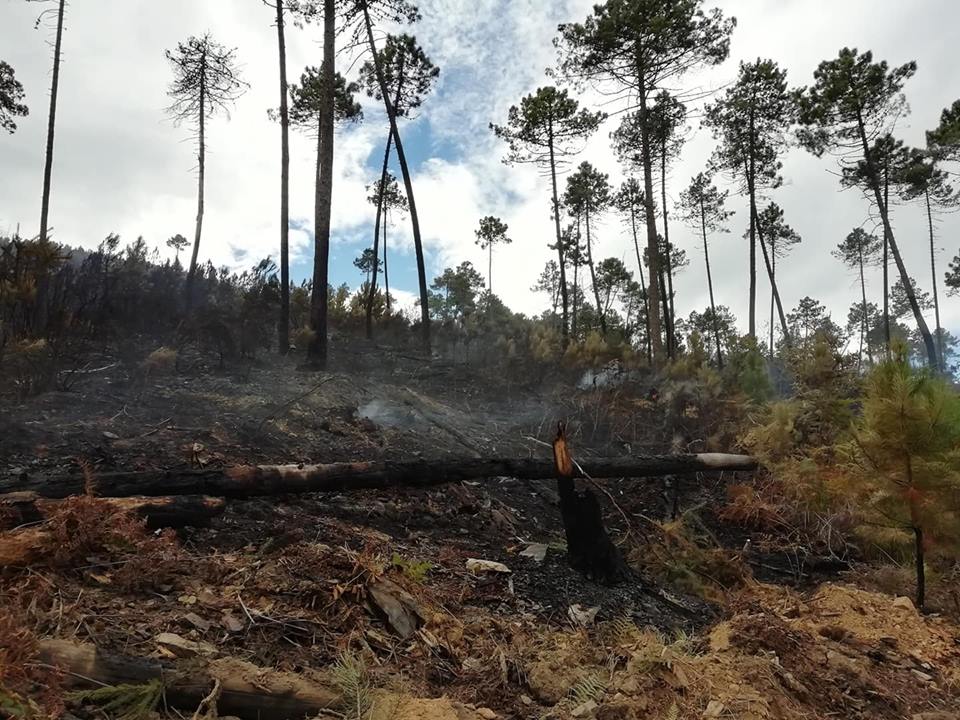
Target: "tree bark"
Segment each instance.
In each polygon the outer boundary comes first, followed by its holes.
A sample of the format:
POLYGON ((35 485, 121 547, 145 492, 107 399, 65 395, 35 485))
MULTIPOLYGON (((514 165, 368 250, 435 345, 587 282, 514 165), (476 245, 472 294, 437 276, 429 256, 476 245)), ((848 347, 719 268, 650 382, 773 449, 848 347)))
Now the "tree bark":
POLYGON ((710 264, 708 250, 708 244, 705 220, 705 209, 703 200, 701 196, 701 226, 704 248, 704 253, 711 311, 713 315, 713 325, 717 354, 718 368, 722 371, 723 365, 721 343, 719 329, 719 320, 717 316, 715 305, 710 264))
POLYGON ((179 665, 161 662, 156 660, 115 654, 92 645, 63 640, 49 639, 38 642, 41 661, 63 670, 63 683, 68 687, 79 689, 126 684, 143 684, 160 679, 164 681, 164 699, 171 706, 191 714, 213 689, 216 679, 222 684, 216 706, 219 714, 236 716, 244 720, 276 720, 317 715, 320 711, 336 709, 342 704, 340 691, 293 673, 261 668, 233 658, 225 658, 200 664, 195 660, 188 660, 179 665))
POLYGON ((885 236, 889 243, 889 249, 894 258, 911 308, 924 343, 927 354, 929 366, 934 369, 938 368, 937 355, 933 340, 916 298, 914 289, 897 245, 889 218, 888 206, 881 193, 879 179, 870 152, 865 128, 862 119, 858 114, 858 129, 870 184, 874 193, 874 197, 881 215, 885 236))
POLYGON ((650 295, 654 300, 649 305, 648 313, 653 361, 654 365, 662 364, 664 352, 661 324, 657 300, 661 294, 659 250, 653 200, 652 165, 650 147, 650 134, 648 124, 647 93, 645 75, 642 66, 638 69, 639 83, 639 106, 638 110, 641 128, 641 151, 644 179, 644 196, 650 276, 650 295))
POLYGON ((429 300, 427 286, 424 255, 417 209, 409 169, 400 135, 398 130, 394 106, 391 104, 380 58, 376 47, 367 0, 362 0, 362 5, 367 39, 373 60, 373 64, 394 139, 410 211, 418 274, 421 312, 422 349, 429 354, 431 341, 430 336, 429 300))
MULTIPOLYGON (((527 479, 552 479, 556 477, 553 461, 530 458, 454 458, 441 460, 389 461, 364 461, 301 466, 292 465, 237 466, 220 469, 192 470, 164 470, 102 473, 95 477, 97 496, 105 497, 194 495, 198 494, 237 498, 316 492, 338 492, 363 489, 422 488, 463 481, 500 477, 527 479)), ((750 456, 712 453, 586 459, 581 462, 584 471, 592 478, 624 478, 657 477, 670 474, 718 471, 748 471, 756 469, 757 461, 750 456)), ((60 498, 83 493, 85 485, 83 475, 0 479, 0 492, 31 491, 43 497, 60 498)))
MULTIPOLYGON (((775 298, 771 290, 770 303, 770 317, 769 340, 769 351, 771 359, 774 357, 774 326, 775 298)), ((776 273, 776 252, 775 241, 771 240, 770 246, 771 266, 771 278, 775 281, 776 273)))
POLYGON ((311 327, 313 335, 308 345, 307 360, 309 366, 315 369, 322 369, 326 367, 328 355, 328 290, 330 235, 332 204, 334 148, 335 94, 335 0, 324 0, 324 38, 322 70, 323 88, 322 108, 326 111, 321 114, 318 138, 318 154, 319 174, 317 190, 315 221, 315 248, 311 302, 311 327))
POLYGON ((198 188, 197 211, 195 226, 195 234, 191 257, 191 261, 186 282, 186 295, 185 302, 186 314, 189 315, 194 303, 194 287, 202 229, 204 205, 205 163, 206 67, 206 50, 201 58, 199 101, 198 156, 198 188))
POLYGON ((585 221, 587 245, 587 256, 590 273, 593 292, 596 304, 596 310, 600 324, 602 333, 605 339, 607 334, 607 327, 604 308, 601 305, 600 297, 596 279, 595 268, 592 256, 592 246, 590 226, 590 219, 589 208, 585 208, 585 221))
POLYGON ((940 321, 940 313, 936 267, 934 232, 930 199, 929 194, 929 189, 925 189, 925 200, 929 232, 931 273, 935 318, 935 325, 937 352, 937 368, 940 373, 946 372, 943 345, 943 333, 940 321))
POLYGON ((556 241, 559 263, 562 306, 562 326, 563 350, 568 346, 570 332, 569 323, 569 309, 568 290, 566 284, 565 258, 563 249, 560 216, 560 210, 558 193, 552 116, 549 120, 548 137, 550 169, 552 188, 552 203, 555 225, 556 241))
POLYGON ((278 41, 280 96, 281 154, 280 241, 280 268, 281 280, 280 317, 278 327, 278 350, 281 355, 287 355, 290 347, 289 330, 290 300, 289 251, 289 128, 288 93, 284 25, 283 0, 275 0, 278 41))
POLYGON ((858 355, 858 370, 861 365, 863 349, 865 338, 867 341, 867 349, 868 359, 871 365, 873 364, 872 352, 869 343, 869 339, 866 337, 868 325, 867 320, 867 303, 865 287, 864 266, 863 250, 862 243, 858 250, 859 268, 862 299, 862 315, 861 324, 860 347, 858 355))
POLYGON ((51 91, 48 120, 42 196, 39 238, 42 243, 48 239, 48 226, 49 204, 51 187, 55 129, 62 41, 63 22, 65 7, 65 0, 60 0, 57 15, 57 25, 54 50, 54 62, 52 72, 51 91))
POLYGON ((645 322, 646 336, 645 341, 648 364, 652 364, 652 351, 650 333, 650 321, 649 300, 643 270, 643 265, 641 253, 639 246, 638 236, 636 224, 636 212, 635 207, 631 201, 630 216, 631 214, 631 225, 633 238, 637 260, 645 313, 645 322))

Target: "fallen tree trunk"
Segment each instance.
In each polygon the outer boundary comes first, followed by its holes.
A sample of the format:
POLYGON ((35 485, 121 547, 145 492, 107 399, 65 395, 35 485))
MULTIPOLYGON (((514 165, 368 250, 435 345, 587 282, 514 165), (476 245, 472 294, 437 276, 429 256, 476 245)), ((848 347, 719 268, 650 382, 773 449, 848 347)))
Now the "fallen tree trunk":
MULTIPOLYGON (((149 529, 203 526, 213 518, 223 513, 227 503, 221 498, 187 495, 170 497, 137 497, 103 498, 114 509, 133 513, 144 519, 149 529)), ((59 502, 30 491, 23 491, 0 495, 0 530, 7 530, 32 523, 41 522, 55 512, 59 502)))
POLYGON ((63 671, 63 683, 68 687, 80 689, 94 688, 101 685, 144 684, 159 679, 164 681, 165 700, 168 705, 192 713, 211 692, 217 679, 220 683, 217 713, 252 720, 283 720, 317 715, 320 711, 337 708, 342 701, 339 693, 318 679, 310 679, 302 675, 266 669, 232 658, 226 658, 199 665, 194 659, 180 667, 155 660, 120 655, 104 651, 91 644, 83 644, 65 640, 42 640, 39 644, 39 654, 42 661, 63 671))
MULTIPOLYGON (((460 481, 499 477, 526 479, 555 479, 557 473, 552 459, 485 459, 463 458, 458 459, 335 463, 316 465, 281 465, 237 466, 220 469, 111 472, 95 475, 94 491, 99 497, 166 496, 198 494, 235 498, 316 492, 338 492, 362 489, 422 488, 460 481)), ((715 471, 747 471, 756 469, 757 461, 750 456, 713 453, 583 459, 579 465, 590 478, 635 478, 715 471)), ((84 476, 78 474, 55 477, 20 477, 0 481, 0 492, 31 491, 43 497, 60 498, 84 493, 84 476)), ((582 477, 578 469, 573 477, 582 477)))

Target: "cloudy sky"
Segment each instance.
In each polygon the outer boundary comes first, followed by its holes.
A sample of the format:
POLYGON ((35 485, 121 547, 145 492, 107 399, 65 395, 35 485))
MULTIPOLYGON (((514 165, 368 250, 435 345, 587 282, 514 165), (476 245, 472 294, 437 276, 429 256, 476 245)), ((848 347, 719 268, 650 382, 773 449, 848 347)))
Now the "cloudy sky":
MULTIPOLYGON (((206 211, 200 257, 241 269, 278 250, 279 131, 265 111, 277 105, 276 39, 270 9, 257 0, 74 0, 67 10, 50 217, 57 240, 90 248, 112 231, 129 241, 140 235, 157 247, 176 232, 192 238, 195 209, 194 149, 184 128, 175 127, 164 115, 170 71, 163 52, 185 38, 209 30, 222 43, 236 47, 249 88, 228 118, 217 118, 209 128, 206 211)), ((473 242, 479 217, 497 214, 508 223, 514 243, 494 255, 493 288, 515 311, 538 312, 547 300, 528 291, 550 256, 549 186, 532 167, 506 167, 501 161, 506 149, 487 129, 490 122, 503 122, 509 106, 546 81, 545 70, 556 62, 551 41, 560 22, 584 19, 593 0, 422 0, 423 21, 412 31, 441 70, 440 82, 418 117, 403 126, 432 279, 444 267, 469 259, 485 270, 485 257, 473 242)), ((960 6, 953 0, 830 0, 726 0, 713 3, 738 20, 729 61, 717 69, 684 78, 684 88, 717 89, 734 79, 739 61, 770 57, 786 68, 791 85, 809 84, 816 65, 846 45, 870 50, 893 65, 916 59, 919 70, 906 89, 911 111, 898 132, 910 144, 923 144, 923 131, 937 124, 941 110, 960 96, 955 64, 956 27, 960 26, 960 6)), ((854 226, 873 228, 866 203, 856 191, 840 192, 834 161, 791 150, 784 162, 784 186, 772 194, 804 241, 784 264, 781 294, 790 308, 806 294, 825 302, 841 325, 857 292, 853 277, 829 253, 854 226)), ((33 28, 39 7, 21 0, 0 0, 0 58, 10 63, 25 88, 31 112, 14 135, 0 134, 0 233, 35 234, 38 224, 50 63, 49 30, 33 28)), ((373 211, 364 188, 377 175, 387 126, 375 101, 364 98, 365 122, 337 134, 332 281, 356 285, 361 278, 351 262, 371 242, 373 211)), ((741 198, 733 198, 730 233, 714 238, 711 253, 717 298, 746 323, 748 247, 742 237, 746 216, 741 198)), ((312 261, 313 151, 311 139, 294 134, 291 151, 291 221, 295 278, 305 277, 312 261)), ((931 283, 924 214, 919 206, 897 208, 894 221, 908 269, 928 291, 931 283)), ((678 314, 708 305, 700 242, 690 230, 675 225, 670 234, 693 261, 676 280, 678 314)), ((693 118, 690 140, 669 178, 673 198, 706 163, 714 142, 693 118)), ((405 297, 416 288, 413 253, 406 224, 391 227, 391 285, 405 297)), ((293 81, 306 65, 320 65, 319 28, 288 31, 288 69, 293 81)), ((620 257, 633 269, 633 248, 620 222, 611 215, 597 227, 595 255, 620 257)), ((583 155, 619 183, 623 175, 608 145, 613 120, 590 140, 583 155)), ((960 214, 938 221, 938 261, 944 270, 960 244, 960 214)), ((960 301, 942 296, 944 325, 960 334, 960 301)), ((761 279, 758 315, 764 318, 769 288, 761 279)), ((355 75, 352 57, 342 54, 337 68, 355 75)), ((871 293, 879 293, 879 273, 873 273, 871 293)), ((597 101, 588 93, 581 100, 589 106, 597 101)))

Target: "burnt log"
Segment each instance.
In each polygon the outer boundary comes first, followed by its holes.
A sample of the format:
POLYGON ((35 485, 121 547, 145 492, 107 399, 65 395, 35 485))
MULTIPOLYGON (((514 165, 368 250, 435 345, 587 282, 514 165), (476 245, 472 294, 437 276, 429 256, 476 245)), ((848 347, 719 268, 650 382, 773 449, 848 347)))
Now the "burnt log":
POLYGON ((70 688, 87 689, 104 685, 143 684, 159 679, 164 681, 164 697, 169 706, 192 713, 210 693, 217 681, 221 684, 216 704, 218 713, 251 720, 284 720, 316 715, 322 711, 335 709, 343 703, 340 693, 322 681, 297 674, 266 669, 232 658, 225 658, 199 664, 194 659, 179 666, 151 659, 128 656, 105 651, 93 645, 63 640, 40 640, 38 649, 41 661, 62 670, 63 684, 70 688))
MULTIPOLYGON (((504 477, 532 480, 558 478, 554 460, 530 458, 456 458, 439 460, 369 461, 306 465, 276 465, 242 466, 200 470, 180 469, 98 473, 93 478, 93 492, 101 497, 205 495, 233 498, 242 498, 288 494, 338 492, 365 489, 423 488, 468 480, 504 477)), ((682 473, 755 470, 758 462, 750 456, 713 453, 582 459, 570 477, 613 478, 647 478, 682 473)), ((61 498, 84 493, 85 480, 82 473, 55 476, 30 476, 23 474, 0 481, 0 492, 30 491, 47 498, 61 498)))

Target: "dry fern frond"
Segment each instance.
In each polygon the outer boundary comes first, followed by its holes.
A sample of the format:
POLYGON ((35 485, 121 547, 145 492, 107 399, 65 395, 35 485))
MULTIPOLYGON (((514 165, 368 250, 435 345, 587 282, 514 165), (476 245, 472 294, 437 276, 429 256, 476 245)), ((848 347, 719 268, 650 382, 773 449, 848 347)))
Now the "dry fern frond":
POLYGON ((148 683, 135 685, 124 684, 99 688, 92 690, 71 692, 67 697, 71 702, 94 704, 103 713, 118 720, 146 720, 159 704, 163 694, 163 680, 157 679, 148 683))

